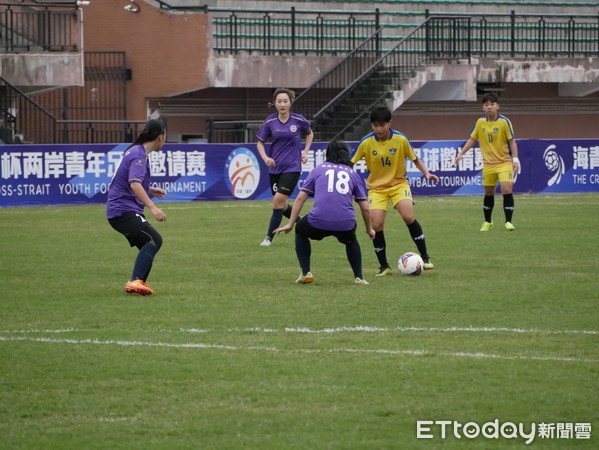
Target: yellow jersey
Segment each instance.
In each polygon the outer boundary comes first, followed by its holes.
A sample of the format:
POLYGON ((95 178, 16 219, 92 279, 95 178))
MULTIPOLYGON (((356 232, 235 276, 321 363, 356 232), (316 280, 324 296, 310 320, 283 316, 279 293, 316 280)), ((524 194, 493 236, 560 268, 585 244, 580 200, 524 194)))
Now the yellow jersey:
POLYGON ((479 118, 471 132, 470 137, 478 141, 483 159, 484 166, 493 167, 513 162, 509 151, 508 142, 514 138, 514 134, 512 126, 509 120, 504 116, 498 115, 497 120, 489 122, 486 116, 479 118))
POLYGON ((390 129, 390 138, 385 141, 379 141, 374 132, 364 137, 359 143, 356 151, 351 160, 354 164, 364 157, 369 174, 366 181, 368 189, 373 190, 382 189, 386 189, 408 181, 405 160, 407 158, 414 162, 417 158, 407 137, 401 133, 390 129))

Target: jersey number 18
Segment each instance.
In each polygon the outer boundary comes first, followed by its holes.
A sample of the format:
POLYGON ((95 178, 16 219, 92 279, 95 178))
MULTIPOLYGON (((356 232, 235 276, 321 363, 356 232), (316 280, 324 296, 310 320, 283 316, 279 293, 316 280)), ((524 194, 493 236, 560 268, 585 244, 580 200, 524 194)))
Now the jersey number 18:
POLYGON ((350 177, 348 173, 343 171, 335 172, 335 170, 330 169, 325 172, 328 179, 328 184, 327 188, 328 192, 332 192, 336 191, 341 194, 347 194, 349 191, 349 183, 350 177), (335 178, 335 173, 338 175, 335 178))

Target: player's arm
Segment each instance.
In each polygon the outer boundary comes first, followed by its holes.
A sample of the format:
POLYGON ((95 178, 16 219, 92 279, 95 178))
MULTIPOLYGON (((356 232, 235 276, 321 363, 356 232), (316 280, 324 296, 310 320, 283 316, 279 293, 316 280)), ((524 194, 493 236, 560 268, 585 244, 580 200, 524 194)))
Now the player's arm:
POLYGON ((517 145, 516 140, 512 138, 508 142, 508 143, 512 157, 513 165, 514 172, 518 172, 519 174, 520 168, 520 162, 518 156, 518 149, 517 145))
POLYGON ((416 167, 424 174, 426 179, 429 180, 433 180, 436 184, 439 180, 438 176, 430 173, 428 169, 424 163, 420 158, 416 158, 413 162, 416 167))
POLYGON ((160 222, 166 221, 166 216, 161 209, 156 206, 150 198, 144 189, 141 183, 137 182, 130 183, 130 187, 133 192, 136 196, 150 211, 156 219, 160 222))
POLYGON ((149 191, 150 195, 161 199, 166 197, 167 194, 165 190, 161 188, 157 187, 150 187, 149 191))
POLYGON ((467 152, 475 145, 476 141, 476 140, 471 137, 470 137, 458 154, 454 161, 454 165, 457 166, 464 155, 467 152))
POLYGON ((352 165, 356 163, 363 158, 365 154, 363 149, 362 146, 363 145, 359 145, 352 158, 351 159, 352 165))
POLYGON ((311 147, 314 138, 314 134, 313 130, 309 130, 311 131, 306 135, 305 141, 305 145, 304 149, 302 153, 302 157, 301 159, 304 164, 308 161, 308 153, 311 147))
POLYGON ((308 198, 308 194, 304 191, 300 191, 293 205, 289 221, 285 226, 275 229, 273 232, 277 234, 281 232, 289 233, 293 228, 302 209, 304 204, 308 198))
POLYGON ((374 239, 376 233, 372 226, 370 210, 368 203, 369 202, 365 199, 357 202, 360 208, 361 214, 363 218, 367 234, 368 234, 371 240, 374 239))
POLYGON ((263 141, 259 139, 257 143, 257 149, 262 159, 268 167, 274 167, 275 165, 275 161, 266 154, 266 151, 265 146, 263 141))

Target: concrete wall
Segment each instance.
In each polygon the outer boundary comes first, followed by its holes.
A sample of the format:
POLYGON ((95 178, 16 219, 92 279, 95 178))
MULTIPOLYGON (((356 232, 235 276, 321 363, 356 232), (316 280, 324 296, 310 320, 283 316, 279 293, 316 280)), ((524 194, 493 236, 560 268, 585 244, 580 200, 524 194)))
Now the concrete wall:
POLYGON ((233 88, 242 87, 282 87, 289 86, 297 88, 305 88, 309 86, 328 70, 340 61, 343 57, 327 56, 290 56, 286 55, 268 56, 243 54, 222 56, 210 54, 207 69, 207 79, 209 87, 229 87, 233 88))
POLYGON ((84 68, 83 53, 28 53, 0 54, 0 76, 13 85, 25 92, 38 91, 50 87, 84 86, 84 68))

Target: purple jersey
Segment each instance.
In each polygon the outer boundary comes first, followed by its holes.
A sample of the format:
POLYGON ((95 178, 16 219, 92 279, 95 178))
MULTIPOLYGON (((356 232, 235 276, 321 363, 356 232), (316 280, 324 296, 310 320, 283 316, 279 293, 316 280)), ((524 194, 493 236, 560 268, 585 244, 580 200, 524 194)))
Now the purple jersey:
POLYGON ((293 113, 291 113, 289 119, 284 123, 279 120, 277 112, 267 117, 257 134, 257 138, 262 142, 271 141, 270 147, 266 149, 266 154, 276 162, 275 166, 268 169, 270 174, 277 174, 293 172, 301 172, 301 149, 302 136, 310 133, 311 129, 310 122, 301 115, 293 113))
POLYGON ((135 212, 143 215, 144 205, 137 197, 130 188, 130 184, 136 182, 141 183, 145 191, 149 194, 150 182, 150 169, 146 153, 143 145, 137 145, 129 149, 125 152, 113 177, 110 184, 108 194, 106 213, 108 219, 120 216, 127 212, 135 212))
POLYGON ((332 231, 344 231, 351 230, 356 224, 355 214, 352 200, 354 196, 356 201, 368 201, 363 180, 349 167, 345 165, 326 162, 312 169, 302 186, 301 190, 314 197, 314 207, 308 214, 308 221, 315 228, 332 231))

